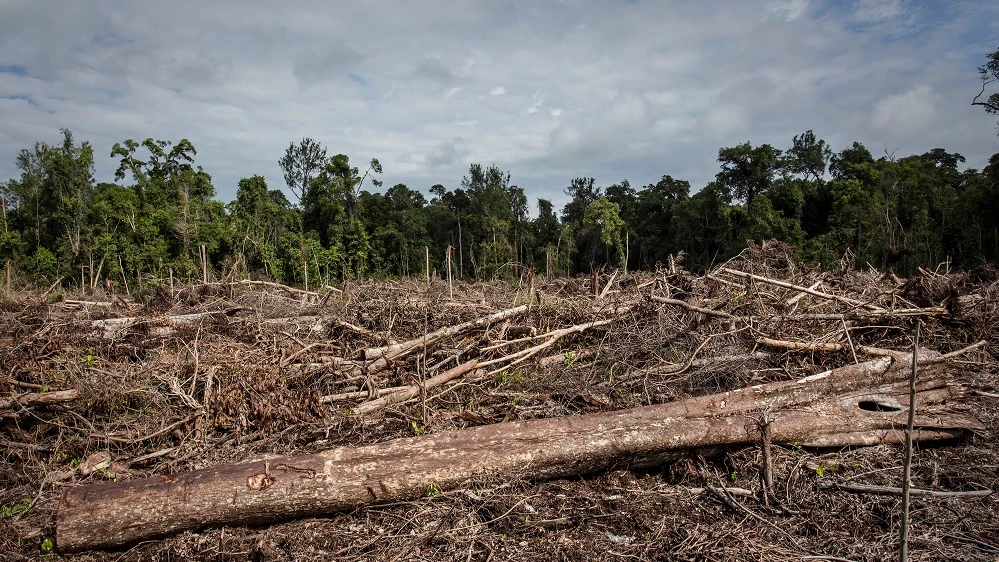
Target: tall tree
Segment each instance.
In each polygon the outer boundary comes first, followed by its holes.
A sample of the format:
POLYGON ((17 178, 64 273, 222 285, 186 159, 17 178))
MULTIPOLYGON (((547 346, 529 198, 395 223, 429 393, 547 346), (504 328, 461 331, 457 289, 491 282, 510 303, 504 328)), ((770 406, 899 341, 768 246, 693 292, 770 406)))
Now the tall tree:
POLYGON ((312 182, 326 166, 327 160, 327 153, 326 148, 321 146, 318 142, 311 138, 305 137, 298 144, 290 143, 283 157, 278 161, 283 172, 286 184, 301 205, 312 182))
POLYGON ((689 198, 691 184, 687 181, 676 179, 669 175, 664 175, 658 182, 645 186, 638 194, 635 216, 635 229, 638 236, 637 244, 638 250, 638 264, 647 267, 653 267, 658 263, 665 263, 669 256, 681 250, 677 243, 674 220, 674 211, 677 205, 689 198))
POLYGON ((718 160, 721 164, 722 170, 715 176, 721 187, 729 190, 736 198, 745 201, 748 205, 758 195, 765 193, 769 190, 773 182, 775 173, 779 168, 781 151, 768 144, 753 147, 747 142, 733 147, 723 148, 719 150, 718 160))
POLYGON ((824 174, 832 154, 831 148, 821 139, 817 139, 812 130, 807 130, 804 134, 794 136, 792 146, 784 154, 782 166, 785 171, 802 176, 805 180, 818 181, 824 174))
MULTIPOLYGON (((987 57, 987 62, 978 68, 982 84, 982 88, 978 95, 976 95, 972 102, 972 106, 982 106, 988 114, 994 114, 999 113, 999 92, 991 93, 985 100, 979 99, 985 94, 987 89, 990 85, 999 81, 999 48, 994 52, 990 53, 987 57)), ((999 135, 999 124, 997 124, 997 135, 999 135)))

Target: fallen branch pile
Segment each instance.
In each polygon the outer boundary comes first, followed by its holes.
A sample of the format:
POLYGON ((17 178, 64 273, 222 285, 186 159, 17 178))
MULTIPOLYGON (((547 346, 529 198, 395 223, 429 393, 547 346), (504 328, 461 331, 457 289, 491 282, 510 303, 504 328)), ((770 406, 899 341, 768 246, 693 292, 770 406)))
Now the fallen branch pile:
POLYGON ((988 545, 999 478, 999 449, 985 429, 997 424, 999 274, 989 269, 945 276, 927 272, 907 280, 854 270, 846 260, 837 273, 803 269, 783 244, 755 247, 702 277, 683 272, 678 258, 657 274, 602 274, 589 278, 467 284, 417 281, 352 282, 313 293, 257 280, 146 289, 133 300, 94 294, 40 299, 30 293, 0 305, 0 449, 0 508, 0 551, 34 557, 48 538, 63 552, 131 543, 208 525, 198 536, 185 533, 133 547, 144 557, 200 558, 253 551, 261 558, 478 559, 588 559, 611 550, 639 560, 654 552, 699 559, 787 559, 820 554, 848 559, 893 557, 893 510, 894 494, 908 404, 906 375, 915 322, 922 324, 915 439, 946 444, 915 456, 913 484, 918 501, 961 501, 945 510, 920 505, 925 521, 914 546, 968 560, 968 548, 988 554, 988 545), (281 523, 261 532, 239 526, 363 507, 332 519, 281 523), (665 469, 621 480, 619 469, 667 465, 665 469), (828 514, 821 529, 811 523, 814 508, 828 514))

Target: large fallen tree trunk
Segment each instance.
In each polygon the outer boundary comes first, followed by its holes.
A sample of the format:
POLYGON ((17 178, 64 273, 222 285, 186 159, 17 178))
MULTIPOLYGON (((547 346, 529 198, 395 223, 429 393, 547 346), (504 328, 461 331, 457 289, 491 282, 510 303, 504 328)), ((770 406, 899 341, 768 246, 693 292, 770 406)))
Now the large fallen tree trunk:
MULTIPOLYGON (((580 416, 504 423, 355 447, 344 447, 304 456, 274 456, 260 461, 223 465, 181 474, 66 489, 60 502, 56 529, 58 546, 65 551, 111 547, 200 527, 227 524, 256 524, 346 510, 362 505, 418 497, 430 489, 451 489, 478 478, 553 478, 619 468, 655 466, 675 459, 690 448, 746 444, 759 441, 758 422, 765 411, 773 442, 823 446, 841 446, 899 442, 904 439, 908 400, 906 380, 912 357, 885 357, 800 379, 758 386, 666 404, 580 416)), ((939 354, 921 353, 915 440, 950 439, 983 428, 973 417, 948 411, 943 404, 961 392, 947 377, 945 361, 939 354)))

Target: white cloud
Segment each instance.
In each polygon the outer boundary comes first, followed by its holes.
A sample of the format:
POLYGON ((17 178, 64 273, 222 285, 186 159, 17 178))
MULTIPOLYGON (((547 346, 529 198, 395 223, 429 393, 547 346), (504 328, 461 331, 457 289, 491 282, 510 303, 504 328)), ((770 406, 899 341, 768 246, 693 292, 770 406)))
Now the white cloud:
POLYGON ((904 8, 903 4, 903 0, 857 0, 855 3, 853 16, 855 20, 873 23, 881 22, 898 18, 903 15, 904 8))
POLYGON ((492 88, 489 93, 489 95, 495 97, 504 95, 506 93, 506 89, 502 86, 499 86, 492 88))
POLYGON ((527 114, 533 114, 537 112, 544 104, 544 97, 540 91, 533 93, 531 100, 531 104, 527 110, 527 114))
POLYGON ((872 121, 875 126, 889 134, 909 134, 928 130, 934 124, 937 114, 937 108, 942 102, 929 85, 919 85, 905 93, 886 97, 877 102, 872 111, 872 121))
POLYGON ((457 164, 462 164, 463 159, 467 158, 470 152, 466 145, 464 140, 460 137, 456 137, 450 140, 442 142, 433 147, 426 157, 426 161, 431 167, 435 167, 451 166, 457 164))
POLYGON ((806 12, 809 5, 808 0, 783 0, 779 1, 770 2, 766 7, 767 12, 779 18, 789 22, 799 20, 806 12))
POLYGON ((712 139, 721 140, 732 139, 736 135, 747 132, 749 123, 749 117, 745 109, 737 105, 722 105, 708 111, 702 121, 703 132, 712 139))

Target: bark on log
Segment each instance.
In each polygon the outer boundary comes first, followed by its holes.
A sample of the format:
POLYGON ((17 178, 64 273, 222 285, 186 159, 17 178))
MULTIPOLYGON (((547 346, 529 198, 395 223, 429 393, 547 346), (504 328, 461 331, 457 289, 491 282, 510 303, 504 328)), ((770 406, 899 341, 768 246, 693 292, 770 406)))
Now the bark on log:
MULTIPOLYGON (((444 491, 477 478, 554 478, 612 469, 655 466, 677 458, 690 448, 747 444, 758 440, 756 423, 760 410, 768 409, 773 442, 831 446, 899 442, 904 438, 909 360, 886 357, 792 381, 769 384, 666 404, 582 416, 512 422, 397 440, 359 447, 344 447, 306 456, 274 456, 265 460, 217 466, 188 473, 66 489, 60 502, 56 530, 58 546, 64 551, 114 547, 189 529, 226 524, 256 524, 347 510, 363 505, 419 497, 432 485, 444 491)), ((961 392, 949 382, 939 354, 922 354, 915 439, 953 438, 984 427, 971 416, 950 412, 939 404, 961 392)))
POLYGON ((0 398, 0 410, 8 409, 13 407, 15 403, 25 407, 54 405, 75 401, 78 397, 78 391, 74 390, 57 391, 23 394, 19 396, 6 398, 0 398))
POLYGON ((167 336, 173 333, 175 326, 195 324, 205 319, 223 316, 230 316, 244 309, 240 307, 236 307, 226 310, 212 311, 160 317, 128 317, 112 318, 90 321, 91 327, 103 329, 105 337, 112 337, 121 331, 140 324, 150 324, 150 334, 160 336, 167 336))

